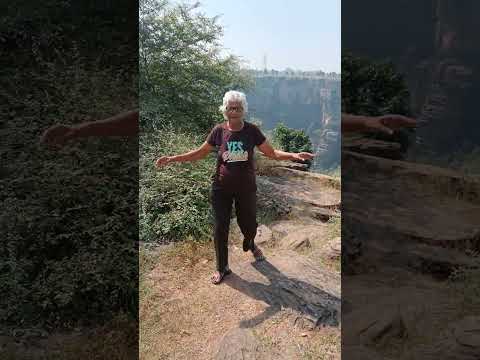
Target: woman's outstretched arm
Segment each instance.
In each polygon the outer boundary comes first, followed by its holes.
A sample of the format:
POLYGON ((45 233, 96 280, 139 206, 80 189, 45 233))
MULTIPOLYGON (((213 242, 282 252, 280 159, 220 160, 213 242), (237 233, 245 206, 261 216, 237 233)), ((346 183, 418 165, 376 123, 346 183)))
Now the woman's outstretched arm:
POLYGON ((206 142, 204 142, 200 147, 196 149, 189 152, 177 155, 171 156, 163 156, 159 158, 155 161, 155 166, 158 168, 166 165, 173 162, 186 162, 199 160, 204 158, 215 148, 206 142))
POLYGON ((272 159, 277 160, 289 160, 293 161, 300 160, 298 161, 310 160, 315 156, 312 154, 307 152, 293 153, 286 152, 274 149, 266 139, 262 144, 258 146, 258 149, 266 156, 272 159))
POLYGON ((402 115, 392 114, 380 116, 367 116, 346 114, 342 113, 341 120, 341 126, 342 132, 353 132, 376 131, 384 132, 391 135, 394 130, 405 127, 415 127, 417 124, 416 120, 402 115))
POLYGON ((41 143, 60 146, 64 145, 67 141, 79 138, 86 137, 122 136, 128 137, 133 136, 137 136, 139 132, 139 113, 137 109, 132 111, 124 112, 105 119, 85 122, 77 125, 71 125, 57 124, 50 127, 42 134, 41 143))

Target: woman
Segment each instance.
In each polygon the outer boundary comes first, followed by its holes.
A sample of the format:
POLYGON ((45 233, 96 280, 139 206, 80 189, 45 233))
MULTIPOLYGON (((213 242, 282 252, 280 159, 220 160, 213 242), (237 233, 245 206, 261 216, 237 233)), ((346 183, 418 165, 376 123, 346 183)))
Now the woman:
POLYGON ((233 201, 235 201, 235 208, 238 224, 244 237, 243 248, 244 252, 251 251, 257 262, 264 259, 263 253, 254 243, 257 229, 256 214, 256 188, 254 158, 254 150, 255 146, 267 157, 277 160, 307 160, 313 158, 313 154, 304 152, 298 153, 291 153, 275 150, 268 142, 258 127, 244 120, 248 107, 245 94, 237 91, 229 91, 224 95, 223 104, 220 109, 226 121, 214 127, 203 144, 197 149, 177 156, 164 156, 157 159, 155 165, 159 167, 175 162, 183 162, 199 160, 204 158, 214 149, 218 147, 216 171, 212 186, 212 204, 214 212, 215 222, 214 240, 216 256, 216 270, 211 279, 214 284, 218 284, 231 272, 228 266, 228 239, 230 219, 233 201))

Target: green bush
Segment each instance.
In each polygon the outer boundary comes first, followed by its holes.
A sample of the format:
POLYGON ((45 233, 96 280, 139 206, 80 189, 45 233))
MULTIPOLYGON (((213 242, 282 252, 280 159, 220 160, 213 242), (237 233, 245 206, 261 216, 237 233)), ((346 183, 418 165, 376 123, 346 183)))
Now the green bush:
POLYGON ((152 134, 143 134, 141 140, 140 173, 140 240, 147 242, 163 242, 183 240, 187 239, 200 240, 210 239, 211 235, 212 216, 209 198, 211 185, 211 178, 215 169, 215 158, 213 154, 206 159, 190 163, 173 163, 159 169, 154 168, 154 161, 161 155, 172 155, 189 151, 201 145, 205 140, 205 135, 197 135, 172 129, 152 134))
POLYGON ((132 141, 109 140, 84 143, 61 152, 39 151, 32 157, 21 159, 23 172, 9 172, 16 177, 3 184, 0 194, 8 211, 0 214, 4 244, 0 251, 0 266, 1 270, 0 289, 3 295, 0 299, 0 320, 11 322, 45 322, 63 326, 74 325, 78 319, 95 318, 108 318, 118 311, 128 311, 132 317, 136 317, 138 301, 137 286, 138 261, 135 243, 138 233, 136 208, 131 206, 137 201, 136 153, 139 147, 132 141))
MULTIPOLYGON (((312 144, 308 135, 303 130, 299 130, 286 127, 283 123, 278 123, 273 131, 273 135, 274 143, 279 144, 279 145, 283 151, 296 153, 303 152, 313 152, 312 144)), ((305 160, 304 163, 308 165, 308 169, 312 164, 312 160, 305 160)))
MULTIPOLYGON (((392 62, 375 62, 366 58, 358 57, 346 52, 342 56, 341 64, 342 68, 342 80, 341 84, 342 104, 342 113, 348 113, 358 115, 368 115, 375 116, 389 114, 395 114, 410 115, 410 95, 408 91, 407 85, 402 75, 397 72, 392 62)), ((387 141, 394 141, 400 143, 402 147, 402 152, 405 152, 412 141, 411 136, 412 130, 408 129, 401 129, 390 135, 381 133, 369 134, 366 136, 387 141)))
POLYGON ((358 57, 348 53, 342 54, 342 81, 341 85, 342 101, 342 112, 365 115, 401 114, 405 115, 409 115, 409 94, 406 83, 402 75, 396 72, 394 65, 388 62, 382 63, 378 62, 374 62, 366 58, 358 57))
POLYGON ((274 138, 276 142, 280 145, 283 151, 296 153, 301 152, 312 152, 312 144, 309 137, 303 130, 299 130, 286 127, 283 123, 279 123, 274 130, 274 138))
POLYGON ((1 177, 0 184, 2 244, 0 251, 0 322, 25 326, 47 324, 53 326, 76 326, 79 321, 108 319, 120 312, 128 312, 133 320, 138 315, 138 259, 135 241, 138 236, 138 209, 135 205, 138 197, 138 144, 136 139, 85 139, 55 152, 38 144, 41 133, 55 123, 71 124, 100 119, 138 106, 137 75, 131 71, 133 55, 127 56, 129 40, 119 36, 112 37, 112 19, 89 16, 99 10, 92 1, 89 14, 75 16, 75 22, 60 15, 76 13, 75 4, 55 0, 27 9, 30 3, 17 4, 24 12, 12 6, 11 10, 22 15, 2 23, 2 41, 9 49, 1 60, 15 65, 17 69, 5 66, 0 69, 4 74, 0 91, 0 109, 8 121, 2 122, 2 142, 9 151, 2 153, 1 177), (47 14, 49 10, 56 10, 55 14, 47 14))

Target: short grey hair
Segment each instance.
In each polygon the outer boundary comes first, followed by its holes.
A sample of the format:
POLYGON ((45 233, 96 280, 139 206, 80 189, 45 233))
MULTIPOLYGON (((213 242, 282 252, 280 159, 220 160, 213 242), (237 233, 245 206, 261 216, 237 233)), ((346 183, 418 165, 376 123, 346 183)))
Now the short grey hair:
POLYGON ((220 111, 225 115, 227 108, 228 102, 231 101, 237 101, 241 102, 244 113, 245 115, 248 111, 248 104, 246 99, 246 95, 243 92, 231 90, 226 92, 223 98, 223 103, 219 108, 220 111))

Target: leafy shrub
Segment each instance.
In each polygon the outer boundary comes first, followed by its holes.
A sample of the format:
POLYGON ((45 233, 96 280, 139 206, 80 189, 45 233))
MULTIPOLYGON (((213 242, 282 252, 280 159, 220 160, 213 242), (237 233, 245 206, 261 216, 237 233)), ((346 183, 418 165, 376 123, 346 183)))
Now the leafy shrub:
POLYGON ((365 115, 370 115, 374 116, 392 113, 407 115, 409 114, 409 93, 405 82, 402 76, 396 72, 393 63, 376 63, 370 60, 347 53, 342 54, 342 90, 342 112, 365 115))
MULTIPOLYGON (((13 76, 3 77, 0 92, 0 109, 8 120, 1 124, 3 146, 10 150, 2 153, 1 177, 0 184, 2 243, 0 250, 0 322, 30 325, 74 326, 79 321, 107 319, 120 312, 127 312, 134 320, 138 313, 138 259, 135 241, 138 236, 138 218, 136 202, 138 197, 138 144, 136 140, 104 139, 83 140, 56 152, 38 145, 39 137, 46 128, 57 123, 71 124, 100 119, 137 106, 137 77, 130 69, 132 56, 128 57, 128 41, 121 37, 109 40, 112 19, 76 15, 74 24, 69 17, 64 19, 58 14, 75 13, 72 2, 54 1, 44 3, 25 12, 12 8, 20 16, 12 19, 10 31, 2 32, 1 42, 9 49, 1 61, 13 60, 17 70, 4 66, 0 71, 13 76), (119 50, 115 53, 104 51, 110 46, 119 50), (84 29, 81 19, 94 26, 84 29), (58 13, 47 15, 47 9, 57 9, 58 13), (103 26, 104 31, 98 32, 96 25, 103 26)), ((93 1, 89 8, 94 14, 96 9, 93 1)), ((20 6, 24 11, 29 4, 23 2, 20 6)))
MULTIPOLYGON (((273 138, 275 143, 279 144, 283 151, 296 153, 301 152, 312 152, 312 144, 308 135, 303 130, 299 130, 286 127, 283 123, 278 123, 273 132, 273 138)), ((310 167, 312 163, 311 159, 303 161, 310 167)))
POLYGON ((28 159, 23 159, 22 169, 28 172, 10 172, 16 180, 3 183, 1 195, 8 210, 0 215, 5 244, 0 250, 0 265, 2 275, 0 289, 4 295, 0 300, 0 321, 41 321, 64 326, 74 324, 77 319, 94 318, 107 318, 117 311, 129 311, 132 317, 136 317, 137 287, 137 252, 134 240, 138 237, 137 214, 134 206, 137 196, 136 160, 131 158, 139 149, 134 142, 112 141, 83 144, 87 149, 72 148, 60 153, 43 151, 28 159))
POLYGON ((286 127, 283 123, 279 123, 274 130, 274 137, 275 141, 279 143, 282 149, 287 152, 312 152, 312 144, 309 137, 303 130, 299 130, 286 127))
MULTIPOLYGON (((366 58, 357 57, 347 52, 342 55, 341 65, 342 67, 342 80, 341 84, 342 104, 342 112, 358 115, 368 115, 375 116, 389 114, 395 114, 410 115, 410 97, 406 83, 402 75, 396 72, 394 65, 390 62, 381 63, 372 61, 366 58)), ((402 146, 402 151, 405 152, 411 142, 410 135, 412 131, 408 129, 401 129, 390 135, 381 133, 369 134, 367 136, 383 140, 399 142, 402 146)))
POLYGON ((210 238, 211 232, 212 217, 209 199, 211 180, 215 167, 215 158, 212 154, 206 159, 191 163, 173 163, 159 169, 154 168, 154 162, 158 156, 171 155, 189 151, 201 145, 205 140, 205 135, 196 135, 171 129, 161 132, 142 135, 141 144, 140 171, 140 240, 148 242, 165 242, 173 240, 183 240, 187 239, 202 240, 210 238))

